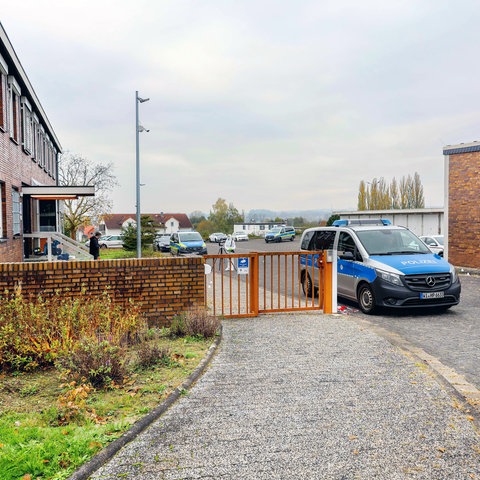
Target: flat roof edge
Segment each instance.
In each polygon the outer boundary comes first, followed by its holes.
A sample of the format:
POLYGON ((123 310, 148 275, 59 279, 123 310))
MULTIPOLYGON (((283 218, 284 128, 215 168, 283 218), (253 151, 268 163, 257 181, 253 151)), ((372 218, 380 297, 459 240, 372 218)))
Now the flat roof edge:
POLYGON ((448 145, 443 148, 443 154, 446 155, 468 153, 480 151, 480 142, 477 141, 469 143, 463 143, 455 145, 448 145))

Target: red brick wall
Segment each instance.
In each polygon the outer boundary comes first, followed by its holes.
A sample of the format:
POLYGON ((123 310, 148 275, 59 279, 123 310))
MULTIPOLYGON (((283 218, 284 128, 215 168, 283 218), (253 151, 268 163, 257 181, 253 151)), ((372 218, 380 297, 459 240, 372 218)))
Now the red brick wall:
POLYGON ((480 268, 480 255, 478 254, 480 246, 480 151, 471 153, 453 154, 449 156, 449 225, 448 252, 449 260, 453 265, 461 267, 480 268))
POLYGON ((166 257, 160 258, 54 262, 16 263, 0 264, 0 294, 7 290, 12 292, 15 286, 21 284, 22 292, 26 298, 40 294, 45 298, 52 296, 57 292, 66 295, 77 295, 84 287, 91 296, 100 296, 109 286, 115 302, 124 305, 131 299, 140 306, 151 325, 164 326, 168 325, 173 316, 184 311, 192 305, 199 306, 204 305, 204 287, 205 283, 204 262, 202 257, 166 257))
POLYGON ((12 222, 12 187, 16 187, 21 192, 22 184, 31 185, 33 180, 45 185, 56 185, 55 180, 28 155, 23 150, 22 146, 16 143, 10 138, 9 133, 0 129, 0 182, 4 182, 6 197, 6 213, 7 233, 4 232, 4 239, 0 240, 0 262, 20 262, 23 258, 23 238, 13 238, 12 222))

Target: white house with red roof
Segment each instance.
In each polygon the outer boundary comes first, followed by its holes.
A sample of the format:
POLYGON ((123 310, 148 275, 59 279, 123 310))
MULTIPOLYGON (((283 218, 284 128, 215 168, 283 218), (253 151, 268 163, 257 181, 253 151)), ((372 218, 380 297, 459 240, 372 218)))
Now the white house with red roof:
MULTIPOLYGON (((152 218, 157 227, 157 232, 160 234, 164 233, 168 234, 175 233, 179 231, 193 231, 193 226, 186 214, 180 213, 170 213, 150 214, 146 213, 141 216, 148 216, 152 218)), ((128 214, 110 214, 105 217, 103 222, 99 227, 100 231, 105 235, 118 235, 122 233, 122 228, 126 228, 129 224, 136 225, 136 213, 132 213, 128 214)))

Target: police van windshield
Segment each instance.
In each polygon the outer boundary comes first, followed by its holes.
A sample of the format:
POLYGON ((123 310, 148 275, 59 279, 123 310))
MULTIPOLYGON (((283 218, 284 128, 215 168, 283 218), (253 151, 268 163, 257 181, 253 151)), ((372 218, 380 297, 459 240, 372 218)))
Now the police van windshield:
POLYGON ((198 232, 181 232, 183 233, 179 233, 180 240, 183 242, 187 241, 201 241, 203 240, 201 236, 198 232))
POLYGON ((271 233, 277 233, 281 232, 281 228, 280 227, 276 227, 272 229, 268 232, 271 233))
POLYGON ((359 239, 367 251, 369 255, 394 255, 417 254, 430 254, 432 253, 424 243, 408 230, 398 229, 380 229, 374 230, 357 231, 356 233, 359 239))

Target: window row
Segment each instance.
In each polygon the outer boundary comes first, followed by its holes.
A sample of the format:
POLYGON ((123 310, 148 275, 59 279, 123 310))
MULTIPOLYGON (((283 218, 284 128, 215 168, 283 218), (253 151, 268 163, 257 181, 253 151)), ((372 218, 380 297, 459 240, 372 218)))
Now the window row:
POLYGON ((22 146, 25 153, 38 163, 39 167, 46 171, 52 178, 57 179, 57 151, 27 98, 21 95, 21 89, 14 77, 7 74, 6 67, 0 55, 0 129, 9 133, 11 139, 16 143, 22 146))

